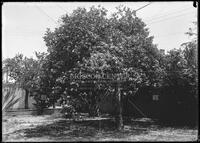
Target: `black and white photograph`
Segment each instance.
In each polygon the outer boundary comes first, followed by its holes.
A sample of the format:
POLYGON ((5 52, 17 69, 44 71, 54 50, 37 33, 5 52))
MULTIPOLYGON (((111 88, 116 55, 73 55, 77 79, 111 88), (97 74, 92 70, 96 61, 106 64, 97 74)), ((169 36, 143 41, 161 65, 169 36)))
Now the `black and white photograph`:
POLYGON ((198 51, 197 47, 198 27, 198 1, 140 1, 86 2, 77 1, 63 2, 26 2, 2 2, 2 9, 2 116, 2 142, 79 142, 83 141, 92 142, 114 141, 141 142, 176 141, 180 142, 191 141, 199 141, 198 133, 199 117, 198 72, 198 51))

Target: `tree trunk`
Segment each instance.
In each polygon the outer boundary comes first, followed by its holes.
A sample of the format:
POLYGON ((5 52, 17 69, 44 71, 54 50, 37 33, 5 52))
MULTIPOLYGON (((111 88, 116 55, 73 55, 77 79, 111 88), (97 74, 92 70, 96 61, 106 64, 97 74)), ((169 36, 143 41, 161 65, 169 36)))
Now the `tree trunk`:
POLYGON ((8 83, 8 69, 7 67, 6 76, 6 83, 8 83))
POLYGON ((30 108, 28 106, 28 100, 29 96, 28 98, 30 92, 28 91, 30 90, 25 90, 25 109, 26 109, 30 108))
MULTIPOLYGON (((97 104, 97 116, 100 117, 100 112, 99 101, 97 104)), ((99 130, 101 130, 101 119, 99 119, 99 130)))

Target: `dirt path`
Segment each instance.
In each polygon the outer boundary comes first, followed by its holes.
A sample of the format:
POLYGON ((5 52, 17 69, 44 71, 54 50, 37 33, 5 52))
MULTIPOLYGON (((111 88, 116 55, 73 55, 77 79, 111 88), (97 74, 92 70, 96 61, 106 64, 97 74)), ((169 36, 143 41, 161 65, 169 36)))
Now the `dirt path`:
POLYGON ((101 121, 101 122, 93 120, 89 121, 77 122, 70 121, 59 116, 55 115, 33 116, 23 116, 7 117, 3 119, 3 141, 193 141, 197 140, 197 129, 186 127, 163 127, 154 123, 146 121, 140 122, 142 121, 134 121, 130 124, 125 124, 124 131, 117 131, 115 122, 109 121, 101 121))

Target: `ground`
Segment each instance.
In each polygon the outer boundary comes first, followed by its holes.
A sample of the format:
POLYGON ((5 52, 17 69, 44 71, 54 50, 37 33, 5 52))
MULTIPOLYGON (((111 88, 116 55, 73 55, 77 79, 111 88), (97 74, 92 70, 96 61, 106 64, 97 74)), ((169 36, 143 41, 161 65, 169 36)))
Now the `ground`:
POLYGON ((74 121, 66 119, 57 114, 51 115, 34 116, 30 115, 8 116, 3 118, 3 129, 2 127, 3 135, 3 141, 197 141, 197 128, 184 126, 180 127, 176 127, 168 126, 161 125, 148 119, 135 119, 126 123, 125 122, 124 130, 120 131, 117 130, 114 120, 98 120, 74 121))

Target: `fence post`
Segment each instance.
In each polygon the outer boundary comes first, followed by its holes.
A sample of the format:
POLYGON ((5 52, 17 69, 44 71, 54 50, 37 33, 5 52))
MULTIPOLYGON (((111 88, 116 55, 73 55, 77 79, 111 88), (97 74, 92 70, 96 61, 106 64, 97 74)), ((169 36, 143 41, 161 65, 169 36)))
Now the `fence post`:
POLYGON ((120 82, 119 78, 117 81, 117 87, 118 93, 117 91, 118 96, 119 108, 119 130, 123 129, 123 123, 122 110, 121 96, 120 82))

